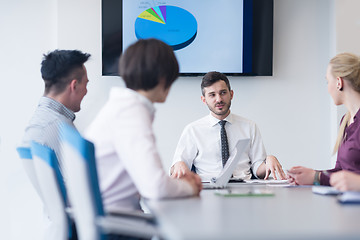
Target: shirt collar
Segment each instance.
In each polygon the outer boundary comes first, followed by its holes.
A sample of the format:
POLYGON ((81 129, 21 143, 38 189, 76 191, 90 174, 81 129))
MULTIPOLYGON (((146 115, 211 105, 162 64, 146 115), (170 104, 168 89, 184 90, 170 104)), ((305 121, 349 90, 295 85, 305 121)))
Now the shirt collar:
POLYGON ((43 96, 42 98, 41 96, 39 103, 39 107, 41 106, 52 109, 54 111, 64 116, 70 120, 73 121, 75 120, 75 113, 66 107, 61 103, 51 98, 43 96))
POLYGON ((154 105, 149 99, 135 91, 134 92, 137 96, 137 97, 142 104, 147 108, 150 114, 152 119, 154 119, 155 112, 155 108, 154 105))
POLYGON ((131 89, 127 88, 118 87, 114 87, 111 89, 110 96, 111 97, 123 96, 122 97, 130 96, 136 99, 142 104, 144 105, 149 112, 150 115, 153 121, 155 114, 155 109, 154 105, 149 99, 135 91, 131 89))
POLYGON ((355 115, 354 118, 354 123, 359 117, 360 119, 360 108, 355 115))
MULTIPOLYGON (((220 120, 216 118, 210 113, 209 116, 209 123, 211 127, 215 126, 220 120)), ((233 123, 233 115, 230 111, 230 113, 224 120, 231 124, 233 123)))

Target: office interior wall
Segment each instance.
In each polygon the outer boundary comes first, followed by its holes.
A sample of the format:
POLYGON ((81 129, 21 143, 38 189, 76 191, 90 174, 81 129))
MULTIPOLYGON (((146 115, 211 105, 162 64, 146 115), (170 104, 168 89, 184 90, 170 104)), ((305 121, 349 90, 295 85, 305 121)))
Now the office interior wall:
MULTIPOLYGON (((321 168, 330 167, 329 136, 329 118, 330 104, 325 81, 325 70, 329 57, 330 1, 281 1, 276 0, 274 8, 274 77, 231 77, 230 79, 234 92, 234 98, 232 104, 232 112, 236 113, 255 121, 260 129, 268 154, 273 154, 277 156, 285 168, 300 164, 310 167, 321 168)), ((164 165, 169 166, 177 141, 184 126, 188 123, 208 113, 207 107, 200 102, 200 84, 201 78, 181 78, 174 86, 171 92, 167 103, 158 107, 158 113, 155 128, 158 134, 159 149, 163 157, 164 165)))
POLYGON ((42 54, 55 48, 57 43, 57 31, 56 27, 57 15, 56 0, 39 0, 33 1, 15 0, 13 1, 1 1, 0 6, 0 84, 0 106, 1 111, 0 130, 0 221, 0 239, 41 239, 43 218, 43 210, 40 200, 29 182, 15 151, 15 147, 20 143, 26 125, 36 106, 39 99, 43 92, 43 84, 40 73, 40 65, 42 54))
MULTIPOLYGON (((360 17, 358 13, 358 9, 360 8, 360 1, 354 0, 335 0, 334 5, 334 16, 335 30, 336 34, 334 34, 334 54, 344 52, 351 52, 360 55, 360 17)), ((342 116, 346 113, 346 109, 344 106, 340 106, 336 107, 332 106, 332 110, 334 117, 332 117, 332 121, 336 124, 333 128, 332 131, 334 135, 337 135, 338 125, 342 118, 342 116)), ((335 157, 333 157, 332 162, 336 161, 335 157)))
MULTIPOLYGON (((331 8, 332 1, 321 0, 313 1, 300 1, 276 0, 274 12, 274 77, 231 77, 230 80, 235 93, 231 111, 253 120, 258 124, 268 153, 276 155, 286 168, 298 164, 318 168, 327 168, 331 166, 330 157, 330 108, 331 103, 327 91, 325 77, 325 71, 330 55, 330 30, 333 26, 330 21, 332 17, 331 8)), ((184 125, 209 113, 206 107, 200 101, 200 86, 201 77, 181 77, 175 83, 170 92, 167 102, 163 104, 156 104, 157 112, 154 125, 159 151, 166 169, 170 166, 172 156, 184 125)), ((100 76, 100 59, 94 58, 97 67, 90 76, 92 82, 89 88, 89 93, 82 105, 83 109, 75 122, 78 127, 82 132, 89 123, 98 109, 106 100, 108 90, 114 82, 120 85, 124 84, 120 78, 100 76), (96 100, 97 106, 93 106, 96 100)), ((71 48, 78 47, 80 42, 87 42, 90 52, 97 54, 100 52, 98 39, 89 39, 87 35, 99 29, 88 29, 88 25, 99 27, 96 18, 92 17, 87 14, 88 20, 82 19, 83 25, 72 28, 66 28, 59 36, 59 47, 64 48, 71 48), (76 34, 78 28, 83 29, 81 34, 76 40, 69 40, 67 36, 76 34), (88 41, 94 43, 89 46, 88 41)), ((70 9, 73 1, 60 1, 64 9, 70 9)), ((59 20, 59 29, 62 29, 62 22, 59 20)), ((77 21, 75 16, 72 21, 77 21)), ((86 10, 92 12, 92 8, 86 10)))
MULTIPOLYGON (((3 112, 0 127, 0 189, 2 197, 0 203, 2 239, 40 239, 41 231, 41 203, 28 182, 14 149, 21 139, 23 131, 36 106, 43 89, 40 73, 41 54, 56 48, 75 48, 92 53, 92 59, 86 64, 90 81, 87 95, 82 105, 82 110, 77 116, 75 123, 82 132, 106 100, 109 89, 114 85, 123 86, 122 79, 114 77, 101 77, 101 71, 100 0, 41 0, 33 1, 15 0, 0 4, 0 24, 2 32, 0 43, 1 55, 0 59, 1 75, 0 101, 3 112)), ((327 168, 331 166, 329 159, 332 142, 330 134, 330 123, 332 102, 327 93, 325 77, 325 71, 327 63, 332 54, 331 33, 333 26, 332 1, 322 0, 275 0, 274 19, 274 77, 231 77, 230 80, 235 93, 231 111, 253 120, 258 124, 268 153, 276 155, 285 168, 298 164, 316 168, 327 168)), ((188 123, 209 113, 200 100, 200 87, 201 77, 180 77, 173 86, 166 104, 156 104, 157 113, 154 125, 159 150, 166 170, 170 165, 172 156, 183 127, 188 123)))
POLYGON ((336 12, 335 10, 336 22, 336 52, 352 52, 360 55, 360 44, 358 44, 360 41, 360 17, 359 13, 360 5, 360 1, 354 0, 335 0, 335 6, 336 12))

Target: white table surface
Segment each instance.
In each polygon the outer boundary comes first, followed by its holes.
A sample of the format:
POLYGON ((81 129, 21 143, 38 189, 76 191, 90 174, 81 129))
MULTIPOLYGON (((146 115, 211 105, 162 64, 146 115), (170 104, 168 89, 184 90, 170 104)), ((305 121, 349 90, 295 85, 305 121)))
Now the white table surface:
POLYGON ((340 205, 335 196, 325 196, 312 193, 311 187, 299 187, 295 188, 279 187, 273 187, 262 184, 253 185, 236 183, 238 184, 231 184, 232 188, 267 188, 273 191, 275 195, 268 197, 228 197, 218 196, 213 193, 217 190, 202 190, 200 197, 155 201, 145 200, 145 203, 152 213, 157 217, 161 231, 167 239, 360 239, 360 205, 340 205))

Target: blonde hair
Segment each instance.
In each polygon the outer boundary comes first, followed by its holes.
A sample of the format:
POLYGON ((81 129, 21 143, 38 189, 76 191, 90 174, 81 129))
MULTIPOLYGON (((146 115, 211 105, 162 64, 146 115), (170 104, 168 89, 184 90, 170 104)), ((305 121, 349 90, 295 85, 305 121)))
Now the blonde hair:
MULTIPOLYGON (((332 75, 336 77, 340 77, 344 80, 350 83, 350 84, 354 90, 360 93, 360 57, 354 54, 348 53, 340 53, 330 60, 329 64, 331 67, 331 71, 332 75)), ((337 152, 344 138, 344 132, 347 125, 349 124, 351 117, 348 111, 343 118, 339 130, 336 142, 334 147, 333 154, 337 152)))

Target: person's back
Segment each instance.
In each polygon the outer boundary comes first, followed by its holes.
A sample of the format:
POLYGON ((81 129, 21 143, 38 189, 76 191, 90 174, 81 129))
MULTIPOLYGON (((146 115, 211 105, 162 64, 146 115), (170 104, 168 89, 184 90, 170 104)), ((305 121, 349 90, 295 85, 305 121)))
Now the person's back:
POLYGON ((85 136, 95 144, 96 157, 100 188, 105 208, 110 209, 117 208, 131 210, 140 210, 140 195, 146 198, 155 199, 197 195, 201 189, 201 180, 196 174, 190 174, 181 179, 171 179, 162 167, 161 159, 158 153, 152 126, 155 111, 153 103, 165 101, 171 85, 178 75, 178 64, 172 49, 160 40, 151 39, 139 41, 129 47, 122 56, 120 62, 120 73, 126 84, 127 88, 113 88, 110 93, 109 99, 87 130, 85 136), (151 59, 146 57, 151 55, 151 59))
POLYGON ((51 147, 58 155, 59 151, 59 140, 57 131, 59 126, 62 121, 73 126, 73 121, 75 118, 75 114, 60 103, 50 98, 45 97, 41 97, 38 106, 33 115, 27 127, 26 127, 22 142, 22 146, 29 147, 31 141, 35 141, 42 144, 51 147))
MULTIPOLYGON (((151 129, 151 120, 147 110, 142 101, 147 101, 141 98, 141 95, 137 95, 130 90, 122 88, 112 88, 109 99, 98 115, 86 131, 86 137, 95 144, 98 172, 104 205, 108 207, 130 209, 139 209, 139 195, 136 187, 131 177, 125 167, 119 164, 119 159, 124 159, 131 149, 136 155, 145 152, 135 148, 130 141, 135 138, 139 138, 137 143, 142 143, 146 141, 142 135, 144 129, 151 129), (140 134, 134 137, 128 129, 134 129, 133 133, 140 134), (119 108, 119 103, 121 103, 121 108, 119 108)), ((139 171, 144 170, 149 171, 143 166, 137 166, 135 161, 127 164, 135 163, 133 168, 138 168, 139 171)), ((142 156, 145 158, 152 156, 142 156)))

